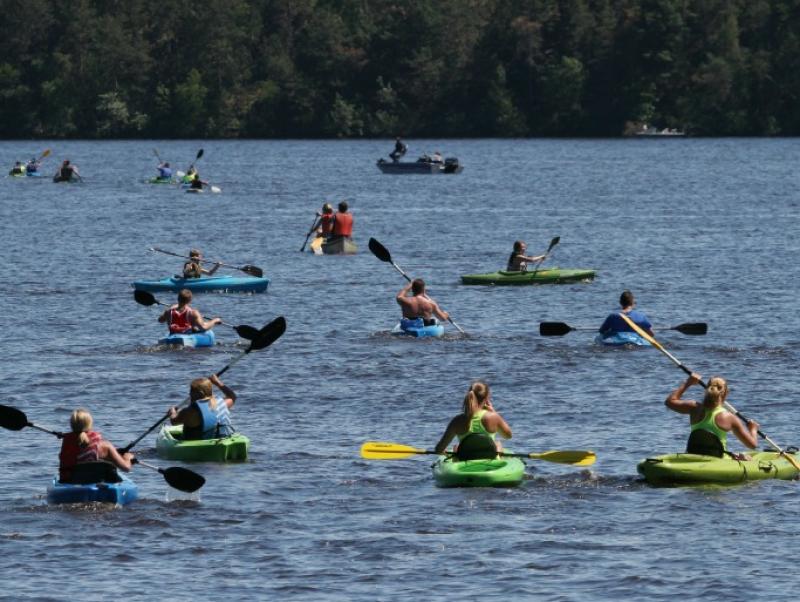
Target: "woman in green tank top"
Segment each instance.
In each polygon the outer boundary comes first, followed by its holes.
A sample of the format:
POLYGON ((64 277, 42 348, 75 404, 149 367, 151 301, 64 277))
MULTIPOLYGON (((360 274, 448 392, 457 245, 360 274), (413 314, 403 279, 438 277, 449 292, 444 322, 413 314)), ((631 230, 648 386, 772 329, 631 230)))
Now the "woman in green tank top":
MULTIPOLYGON (((489 386, 485 383, 478 381, 473 383, 464 398, 462 412, 451 420, 445 432, 435 447, 436 453, 443 453, 453 438, 458 437, 459 441, 463 440, 466 436, 474 433, 486 435, 494 439, 498 433, 505 439, 510 439, 512 435, 511 429, 503 418, 493 408, 489 386)), ((496 441, 498 452, 502 449, 501 443, 496 441)))
POLYGON ((680 387, 671 392, 664 403, 668 408, 678 413, 689 414, 692 434, 696 431, 705 431, 717 437, 721 445, 721 450, 726 451, 726 440, 728 432, 733 432, 744 445, 751 449, 756 448, 759 424, 752 420, 746 425, 735 415, 725 410, 723 406, 728 393, 727 381, 720 377, 714 377, 710 379, 702 402, 681 398, 689 388, 703 380, 700 375, 692 373, 680 387))

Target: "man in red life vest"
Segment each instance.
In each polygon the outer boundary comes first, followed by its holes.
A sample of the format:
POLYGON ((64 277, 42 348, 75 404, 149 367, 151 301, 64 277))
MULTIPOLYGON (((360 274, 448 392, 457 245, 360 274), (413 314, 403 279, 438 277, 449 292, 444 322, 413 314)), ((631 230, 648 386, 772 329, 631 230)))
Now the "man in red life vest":
POLYGON ((161 323, 168 323, 170 334, 184 334, 194 332, 201 332, 209 330, 222 321, 220 318, 214 318, 208 321, 204 320, 200 312, 190 306, 192 295, 191 291, 187 289, 183 289, 178 294, 178 303, 165 310, 157 320, 161 323))
POLYGON ((352 238, 353 220, 353 215, 348 213, 348 205, 346 201, 343 201, 338 204, 338 210, 333 219, 333 225, 331 233, 331 239, 334 240, 341 237, 352 238))

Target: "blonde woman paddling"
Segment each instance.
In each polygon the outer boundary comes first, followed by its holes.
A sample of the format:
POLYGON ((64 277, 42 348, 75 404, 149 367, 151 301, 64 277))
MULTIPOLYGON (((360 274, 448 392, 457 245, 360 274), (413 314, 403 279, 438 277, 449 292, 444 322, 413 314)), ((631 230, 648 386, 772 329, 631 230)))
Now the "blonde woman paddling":
POLYGON ((59 480, 64 483, 71 482, 76 466, 85 463, 105 461, 126 472, 131 470, 134 455, 129 452, 121 455, 111 443, 103 439, 100 433, 92 430, 93 422, 91 414, 86 409, 78 409, 72 412, 70 419, 71 432, 63 436, 60 454, 59 480))
MULTIPOLYGON (((665 404, 668 408, 678 413, 690 415, 691 432, 687 444, 687 453, 723 457, 727 450, 727 434, 732 431, 744 445, 751 449, 757 448, 757 434, 760 425, 752 419, 747 425, 735 415, 724 409, 723 405, 728 393, 727 381, 720 377, 713 377, 709 382, 702 402, 681 398, 688 389, 703 380, 699 374, 692 373, 685 382, 667 397, 665 404)), ((731 454, 738 459, 746 458, 731 454)))
POLYGON ((478 381, 473 383, 464 398, 462 413, 454 417, 450 422, 445 432, 435 447, 436 453, 444 453, 447 447, 454 437, 458 437, 460 443, 473 434, 483 435, 495 442, 497 451, 503 450, 500 442, 495 440, 498 433, 505 439, 512 438, 512 431, 502 416, 495 411, 492 404, 489 386, 485 382, 478 381))

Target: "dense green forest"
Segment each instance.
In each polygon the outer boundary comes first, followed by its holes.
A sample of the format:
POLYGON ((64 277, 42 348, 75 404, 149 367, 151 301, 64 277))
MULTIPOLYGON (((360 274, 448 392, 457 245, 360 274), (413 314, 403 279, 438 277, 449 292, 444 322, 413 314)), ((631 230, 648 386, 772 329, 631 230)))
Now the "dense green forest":
POLYGON ((0 137, 324 137, 619 136, 632 122, 684 129, 693 135, 799 135, 800 127, 800 0, 70 0, 0 0, 0 137))

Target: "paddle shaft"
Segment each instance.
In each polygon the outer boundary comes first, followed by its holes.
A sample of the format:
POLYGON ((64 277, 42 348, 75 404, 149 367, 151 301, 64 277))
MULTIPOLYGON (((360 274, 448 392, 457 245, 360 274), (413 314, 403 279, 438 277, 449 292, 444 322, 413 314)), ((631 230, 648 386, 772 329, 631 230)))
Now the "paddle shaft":
POLYGON ((317 217, 315 214, 314 222, 313 220, 312 225, 306 236, 305 240, 299 252, 303 252, 310 236, 311 234, 315 229, 315 228, 317 221, 317 217))
MULTIPOLYGON (((201 263, 207 263, 218 264, 221 266, 227 267, 250 273, 250 271, 241 267, 232 265, 217 261, 204 259, 197 260, 201 263)), ((165 254, 181 258, 188 259, 192 259, 191 257, 158 248, 151 247, 150 250, 155 252, 159 252, 165 254)), ((248 267, 256 267, 254 266, 245 266, 248 267)))
MULTIPOLYGON (((412 279, 394 262, 390 261, 391 265, 409 282, 412 282, 412 279)), ((450 317, 448 315, 448 320, 461 334, 466 334, 464 330, 450 317)), ((425 297, 431 299, 426 294, 425 297)))
POLYGON ((560 236, 552 239, 549 246, 544 255, 537 263, 534 269, 533 273, 534 277, 537 272, 538 272, 539 268, 544 261, 548 256, 552 249, 558 244, 560 240, 560 236))

